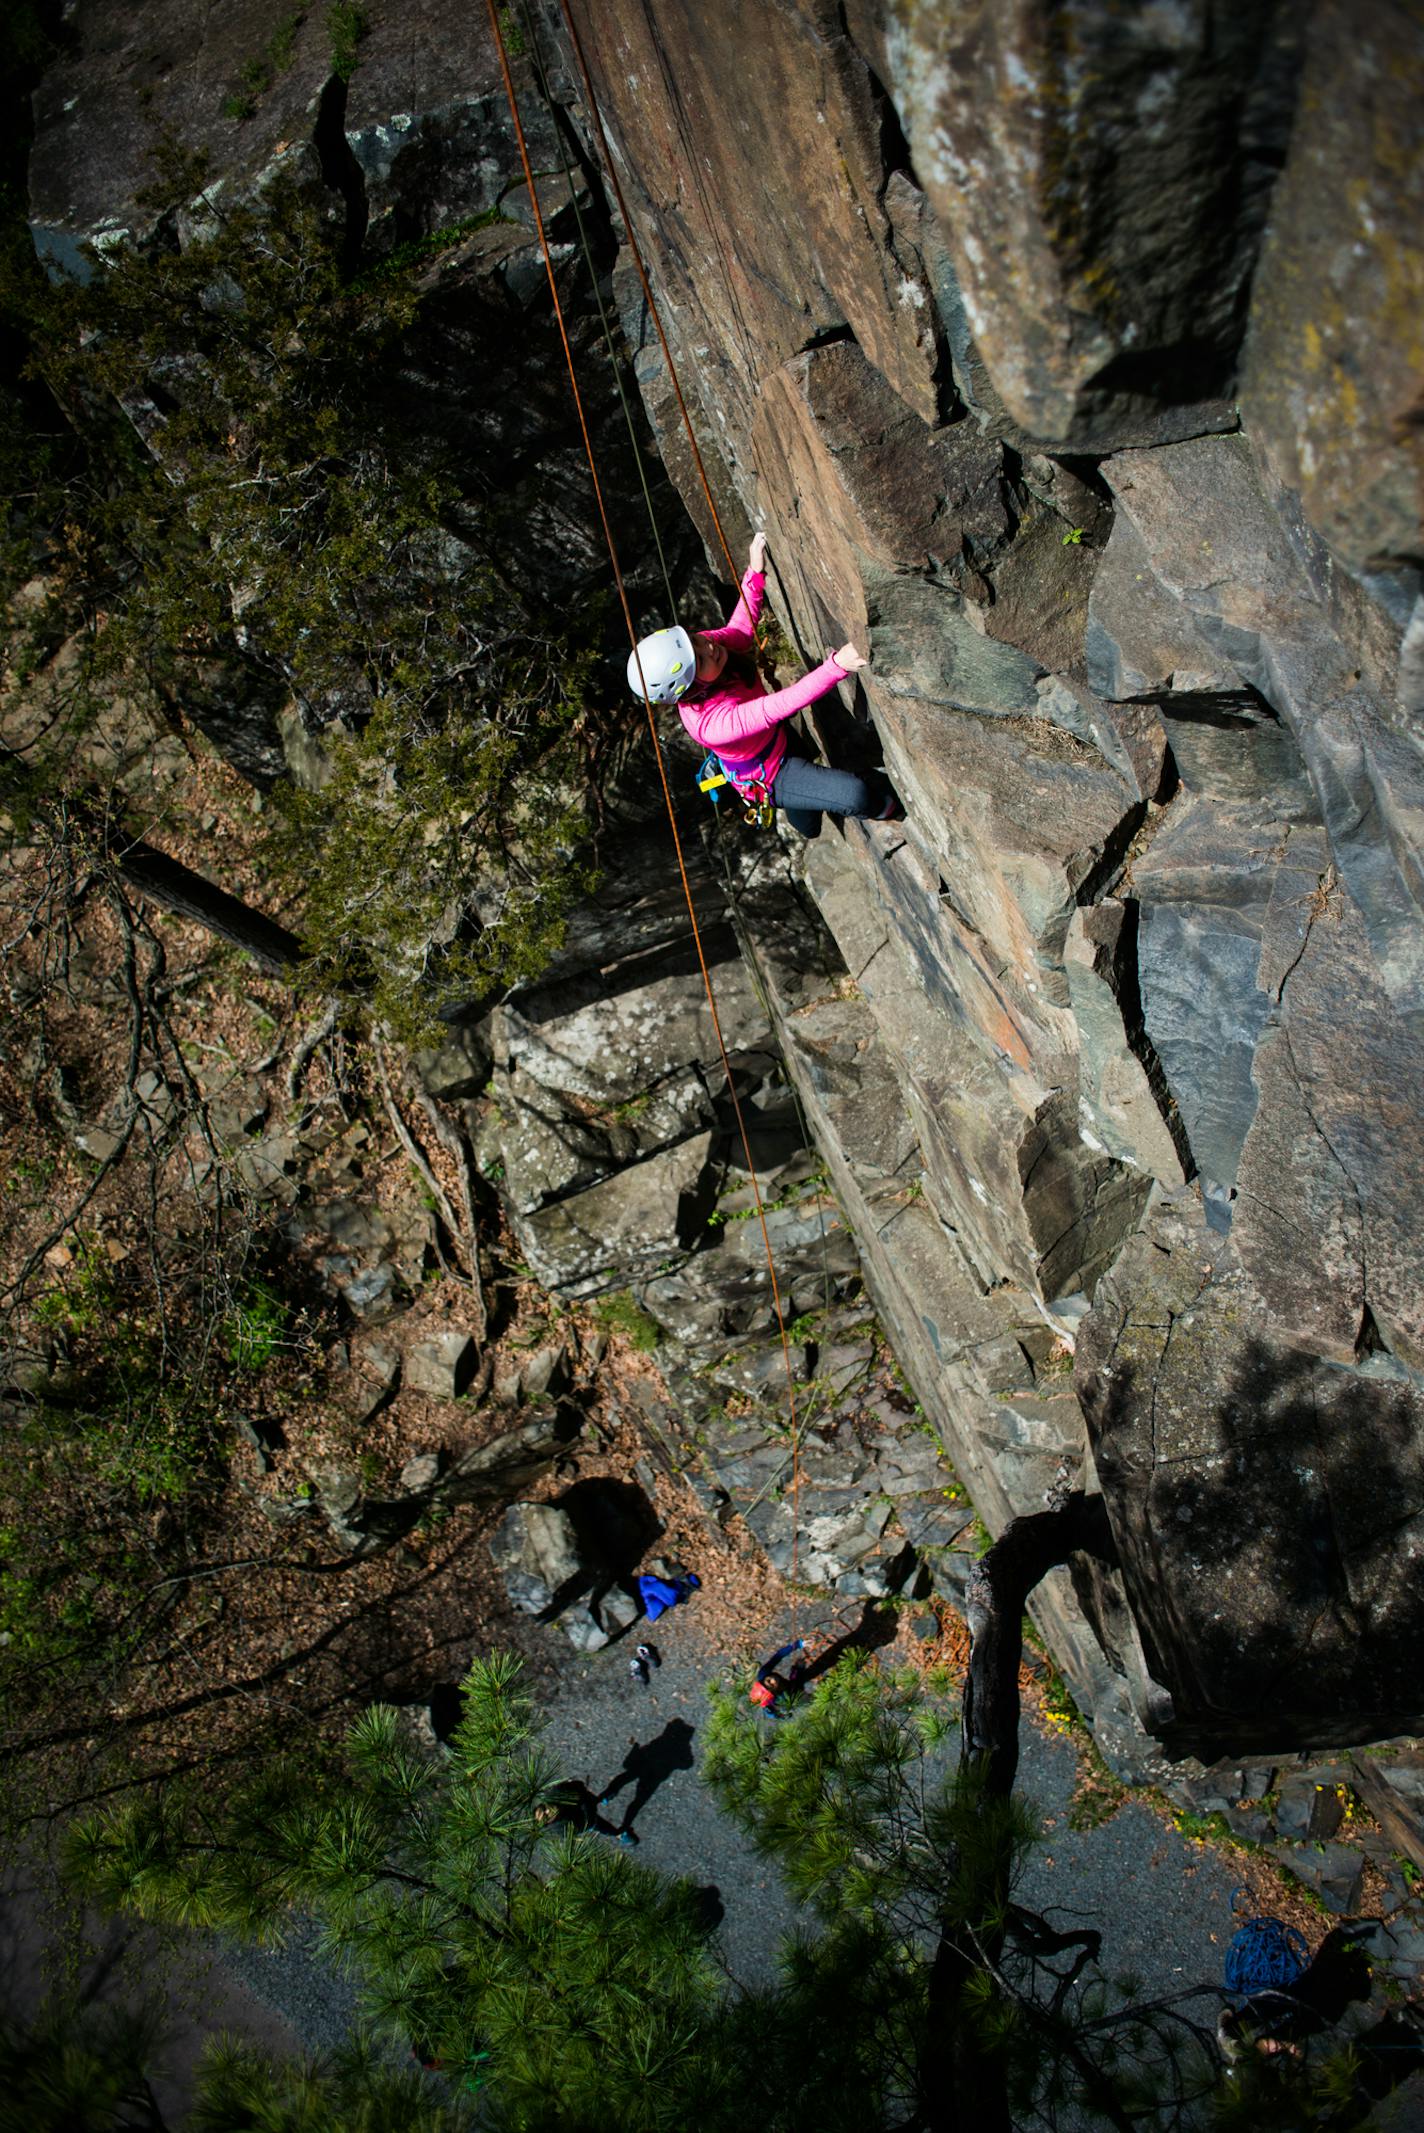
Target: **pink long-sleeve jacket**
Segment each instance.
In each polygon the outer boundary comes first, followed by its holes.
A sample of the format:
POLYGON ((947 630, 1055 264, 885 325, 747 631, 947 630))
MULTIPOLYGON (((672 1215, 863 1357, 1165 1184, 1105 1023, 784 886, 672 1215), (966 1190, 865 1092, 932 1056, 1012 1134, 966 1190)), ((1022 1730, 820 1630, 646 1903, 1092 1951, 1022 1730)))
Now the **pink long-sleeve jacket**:
MULTIPOLYGON (((769 788, 786 753, 785 722, 845 678, 846 670, 831 656, 787 688, 767 693, 759 679, 749 684, 726 676, 711 684, 706 693, 693 692, 679 703, 679 712, 686 730, 701 747, 715 752, 739 790, 754 779, 769 788)), ((765 575, 749 569, 743 576, 739 600, 726 625, 703 634, 740 654, 754 651, 754 629, 764 601, 765 575)))

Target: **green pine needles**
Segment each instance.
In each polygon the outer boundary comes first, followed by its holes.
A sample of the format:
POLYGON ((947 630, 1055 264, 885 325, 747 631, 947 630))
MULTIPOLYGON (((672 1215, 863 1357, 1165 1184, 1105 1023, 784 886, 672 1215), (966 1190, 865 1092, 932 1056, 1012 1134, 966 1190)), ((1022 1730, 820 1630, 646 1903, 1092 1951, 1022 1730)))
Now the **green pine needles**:
POLYGON ((377 1707, 352 1730, 344 1763, 318 1768, 296 1761, 255 1773, 218 1814, 204 1792, 170 1793, 82 1823, 70 1835, 70 1864, 91 1896, 149 1918, 279 1939, 295 1912, 317 1916, 326 1953, 358 1972, 369 2017, 381 2032, 441 2063, 456 2089, 478 2074, 508 2126, 607 2129, 607 2133, 727 2123, 715 2108, 730 2075, 720 2046, 722 1983, 690 1885, 658 1877, 603 1840, 565 1826, 558 1772, 533 1737, 533 1711, 513 1659, 496 1655, 472 1668, 448 1766, 405 1740, 397 1712, 377 1707))
POLYGON ((1220 1996, 1207 1979, 1179 1999, 1136 2005, 1097 1968, 1100 1935, 1075 1915, 1057 1923, 1021 1907, 1016 1892, 1037 1819, 1027 1804, 991 1796, 987 1763, 959 1755, 944 1693, 861 1658, 842 1659, 778 1723, 755 1715, 740 1681, 713 1690, 703 1780, 803 1903, 805 1924, 781 1950, 777 1982, 750 1990, 727 1969, 690 1884, 652 1872, 580 1825, 579 1788, 560 1784, 513 1657, 479 1660, 465 1681, 463 1714, 444 1759, 413 1742, 395 1710, 372 1709, 351 1732, 345 1755, 253 1772, 225 1803, 179 1788, 94 1815, 70 1830, 69 1865, 84 1895, 155 1920, 278 1939, 293 1919, 319 1921, 325 1953, 358 1977, 370 2030, 336 2061, 284 2066, 232 2048, 208 2063, 197 2124, 206 2129, 446 2129, 467 2124, 530 2133, 959 2133, 962 2128, 1268 2128, 1357 2125, 1354 2054, 1335 2051, 1316 2067, 1249 2058, 1224 2085, 1213 2032, 1220 1996), (409 2046, 430 2071, 415 2089, 394 2062, 409 2046))

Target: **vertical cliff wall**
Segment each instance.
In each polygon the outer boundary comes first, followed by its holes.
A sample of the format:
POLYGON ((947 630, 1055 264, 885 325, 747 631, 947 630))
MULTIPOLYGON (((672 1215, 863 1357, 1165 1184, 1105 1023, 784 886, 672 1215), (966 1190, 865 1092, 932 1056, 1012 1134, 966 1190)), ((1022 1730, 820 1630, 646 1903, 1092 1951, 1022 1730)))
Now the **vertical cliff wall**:
MULTIPOLYGON (((1043 1617, 1080 1694, 1125 1754, 1144 1729, 1182 1748, 1356 1737, 1418 1724, 1424 1476, 1423 1092, 1421 439, 1424 435, 1424 17, 1416 3, 1214 6, 793 0, 692 10, 640 0, 572 0, 596 98, 728 534, 770 533, 773 600, 798 657, 853 636, 872 654, 868 675, 811 723, 837 761, 883 757, 908 805, 903 827, 836 829, 739 859, 761 882, 738 899, 757 991, 738 976, 730 922, 715 938, 736 1058, 774 1169, 788 1154, 767 1052, 769 1013, 913 1388, 991 1528, 1035 1507, 1063 1464, 1105 1492, 1122 1575, 1042 1588, 1043 1617)), ((601 572, 482 10, 376 6, 349 90, 334 76, 314 17, 250 119, 223 120, 223 95, 280 16, 254 2, 192 40, 171 8, 80 0, 74 53, 43 86, 33 183, 37 243, 62 260, 86 234, 128 226, 155 124, 207 149, 230 186, 299 167, 363 256, 498 212, 443 261, 445 323, 411 382, 423 445, 510 489, 549 575, 576 598, 601 572)), ((624 820, 626 866, 543 986, 507 1003, 475 1049, 494 1054, 510 1215, 543 1277, 574 1295, 628 1283, 683 1343, 724 1341, 765 1320, 765 1298, 732 1224, 705 1225, 727 1147, 683 925, 640 806, 624 820)), ((668 376, 626 248, 610 284, 663 463, 717 560, 668 376)), ((592 112, 561 8, 536 11, 562 133, 604 231, 614 223, 592 112)), ((515 66, 543 174, 561 160, 526 50, 515 66)), ((796 1309, 814 1292, 818 1246, 787 1210, 796 1309)), ((621 534, 643 541, 628 468, 611 491, 621 534)), ((585 320, 579 356, 611 421, 612 398, 585 320)), ((554 230, 565 287, 578 287, 568 221, 554 230)), ((892 1489, 853 1460, 835 1488, 892 1489)))
MULTIPOLYGON (((621 3, 575 7, 595 90, 725 517, 769 529, 777 604, 798 650, 867 639, 872 671, 821 736, 833 755, 880 750, 909 808, 903 835, 829 826, 797 862, 858 986, 837 1011, 839 1072, 831 1073, 827 1009, 780 1022, 897 1345, 991 1525, 1034 1507, 1060 1458, 1097 1470, 1120 1546, 1134 1632, 1109 1593, 1081 1593, 1145 1723, 1180 1743, 1371 1730, 1417 1720, 1418 1552, 1424 1533, 1424 1287, 1419 1246, 1424 940, 1421 929, 1420 422, 1424 376, 1420 124, 1424 21, 1417 6, 1122 10, 1101 4, 728 6, 692 13, 621 3), (1044 1326, 1076 1346, 1078 1402, 1044 1366, 1044 1326), (865 1135, 868 1090, 904 1120, 905 1138, 865 1135)), ((701 508, 636 283, 624 278, 624 314, 651 415, 695 517, 701 508)))

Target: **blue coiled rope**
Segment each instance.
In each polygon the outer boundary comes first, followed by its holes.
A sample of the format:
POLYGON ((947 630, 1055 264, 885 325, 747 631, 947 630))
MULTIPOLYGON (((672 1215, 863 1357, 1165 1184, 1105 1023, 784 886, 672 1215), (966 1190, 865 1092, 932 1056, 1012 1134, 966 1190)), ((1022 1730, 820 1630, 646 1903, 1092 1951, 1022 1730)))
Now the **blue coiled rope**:
MULTIPOLYGON (((1227 1992, 1240 2001, 1262 1992, 1289 1989, 1305 1972, 1310 1960, 1308 1946, 1300 1931, 1273 1917, 1259 1916, 1248 1918, 1234 1934, 1225 1955, 1224 1984, 1227 1992)), ((1246 1889, 1238 1888, 1232 1896, 1233 1908, 1246 1889)))

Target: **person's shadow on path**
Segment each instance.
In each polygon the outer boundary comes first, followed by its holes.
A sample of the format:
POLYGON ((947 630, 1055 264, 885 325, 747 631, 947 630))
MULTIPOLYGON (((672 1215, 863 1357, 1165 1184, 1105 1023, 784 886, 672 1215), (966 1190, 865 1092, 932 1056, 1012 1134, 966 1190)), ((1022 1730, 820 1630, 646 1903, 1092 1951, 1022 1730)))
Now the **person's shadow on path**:
POLYGON ((694 1767, 692 1744, 695 1730, 685 1719, 670 1720, 661 1733, 649 1742, 632 1744, 621 1771, 606 1786, 597 1805, 606 1806, 629 1784, 634 1787, 620 1826, 620 1832, 631 1832, 633 1821, 664 1781, 676 1771, 694 1767))

